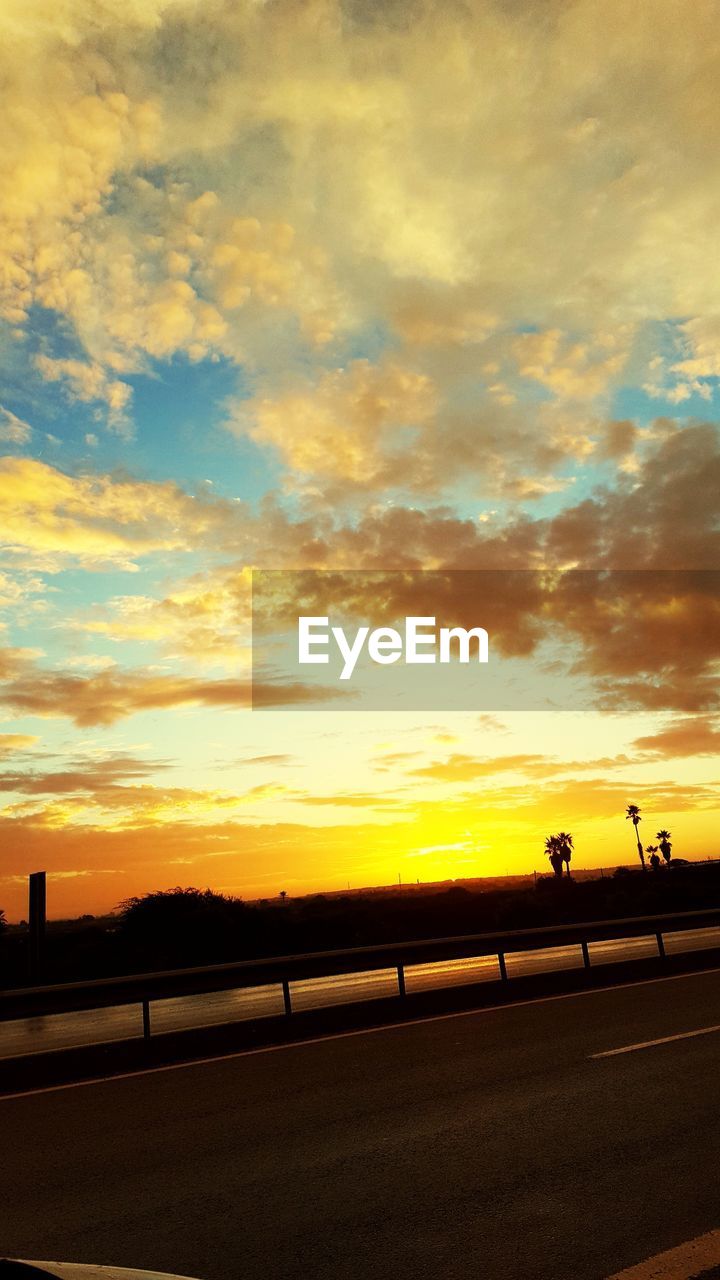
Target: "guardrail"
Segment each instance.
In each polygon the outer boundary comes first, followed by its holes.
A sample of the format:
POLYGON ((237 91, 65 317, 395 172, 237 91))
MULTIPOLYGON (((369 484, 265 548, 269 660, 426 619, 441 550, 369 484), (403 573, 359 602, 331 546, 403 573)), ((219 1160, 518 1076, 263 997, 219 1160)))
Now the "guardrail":
POLYGON ((496 955, 501 982, 509 981, 505 956, 514 952, 535 951, 574 944, 580 945, 584 967, 591 968, 589 943, 635 937, 655 937, 659 958, 665 958, 664 934, 720 926, 720 909, 628 918, 442 938, 277 957, 64 984, 0 991, 0 1021, 134 1004, 142 1005, 143 1037, 151 1036, 150 1006, 152 1001, 269 985, 282 987, 285 1015, 293 1015, 290 983, 299 980, 396 969, 398 998, 406 998, 405 969, 409 966, 496 955))

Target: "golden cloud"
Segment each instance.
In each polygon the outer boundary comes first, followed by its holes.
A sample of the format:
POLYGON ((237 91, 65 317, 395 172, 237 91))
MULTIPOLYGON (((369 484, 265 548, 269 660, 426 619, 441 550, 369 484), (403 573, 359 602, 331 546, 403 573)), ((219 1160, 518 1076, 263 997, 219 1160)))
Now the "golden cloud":
POLYGON ((133 641, 159 644, 164 652, 210 665, 222 665, 225 669, 248 668, 250 664, 251 574, 248 569, 221 568, 194 576, 160 599, 144 596, 128 596, 115 599, 102 609, 94 610, 92 616, 73 619, 72 628, 86 633, 106 637, 114 642, 133 641))
POLYGON ((379 482, 407 464, 407 455, 412 453, 414 441, 406 430, 426 424, 434 415, 437 401, 431 381, 425 376, 395 365, 376 367, 361 359, 340 370, 325 374, 316 388, 289 392, 274 399, 264 398, 243 405, 243 412, 255 420, 248 430, 254 440, 277 448, 293 473, 350 480, 363 486, 379 482))
POLYGON ((520 754, 483 759, 463 753, 453 753, 444 760, 436 760, 427 765, 412 770, 413 776, 451 783, 464 783, 505 773, 526 773, 529 767, 543 762, 543 757, 533 754, 520 754))
MULTIPOLYGON (((331 0, 315 5, 217 4, 210 18, 198 0, 151 0, 111 8, 97 0, 69 0, 59 8, 10 0, 2 10, 6 129, 0 202, 0 289, 4 316, 21 328, 35 304, 71 321, 83 359, 40 358, 42 373, 122 417, 129 393, 122 376, 152 358, 230 356, 258 376, 259 437, 318 475, 385 475, 367 413, 345 388, 349 374, 320 372, 316 402, 266 384, 268 370, 306 368, 308 349, 330 343, 338 333, 384 331, 399 339, 398 368, 438 388, 462 371, 491 334, 503 334, 505 354, 515 352, 515 373, 564 400, 590 401, 618 376, 638 326, 685 316, 672 376, 695 389, 717 369, 714 157, 719 118, 713 0, 686 6, 667 0, 628 11, 623 0, 580 0, 550 5, 542 22, 535 5, 425 3, 370 11, 331 0), (279 413, 282 404, 301 423, 317 420, 306 446, 289 437, 279 413), (322 447, 335 423, 334 450, 322 447)), ((498 352, 488 354, 487 396, 498 407, 510 408, 517 396, 506 375, 488 371, 498 352)), ((435 452, 435 465, 456 466, 451 447, 435 452)), ((463 435, 470 450, 476 424, 465 414, 463 435)))
POLYGON ((13 755, 36 745, 39 740, 37 736, 25 734, 1 733, 0 736, 0 756, 13 755))
POLYGON ((180 551, 194 548, 220 529, 237 534, 243 513, 238 504, 220 503, 204 497, 192 498, 171 482, 157 483, 115 479, 100 475, 69 476, 43 462, 30 458, 0 457, 0 542, 8 549, 24 549, 64 560, 77 558, 90 568, 114 563, 125 568, 134 568, 134 558, 155 551, 180 551))

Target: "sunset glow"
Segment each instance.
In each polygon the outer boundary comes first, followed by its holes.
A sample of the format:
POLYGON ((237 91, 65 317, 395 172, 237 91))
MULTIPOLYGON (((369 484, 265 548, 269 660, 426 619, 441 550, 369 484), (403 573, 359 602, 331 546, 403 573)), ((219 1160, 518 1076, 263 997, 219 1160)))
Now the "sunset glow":
POLYGON ((28 872, 47 869, 50 916, 105 912, 130 895, 181 883, 259 899, 372 885, 548 871, 544 837, 559 826, 574 833, 574 869, 638 863, 627 803, 641 805, 643 841, 669 827, 677 857, 718 856, 718 597, 690 572, 717 568, 720 453, 716 131, 720 122, 716 69, 704 51, 718 40, 716 5, 583 0, 545 5, 397 3, 138 0, 130 4, 5 0, 2 51, 7 126, 0 191, 0 905, 12 921, 26 915, 28 872), (594 691, 589 709, 420 711, 309 707, 306 685, 251 678, 251 571, 256 570, 683 570, 687 583, 668 600, 649 582, 621 617, 613 601, 567 595, 562 613, 533 596, 476 623, 508 655, 522 660, 568 627, 578 672, 594 691))

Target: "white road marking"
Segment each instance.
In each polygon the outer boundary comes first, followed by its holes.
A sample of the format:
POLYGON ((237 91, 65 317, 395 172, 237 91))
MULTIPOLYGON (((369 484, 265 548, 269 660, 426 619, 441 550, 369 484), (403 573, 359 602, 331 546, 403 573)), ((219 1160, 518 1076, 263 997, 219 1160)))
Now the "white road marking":
POLYGON ((631 1044, 600 1052, 590 1055, 591 1060, 609 1058, 686 1039, 688 1039, 720 1032, 720 1023, 702 1028, 696 1029, 659 1038, 631 1044))
POLYGON ((720 1230, 715 1230, 685 1243, 678 1247, 657 1255, 637 1265, 618 1273, 614 1273, 608 1280, 696 1280, 701 1280, 703 1273, 720 1264, 720 1230))
POLYGON ((231 1053, 138 1069, 132 1071, 91 1078, 0 1095, 0 1103, 37 1095, 100 1085, 149 1075, 181 1070, 264 1054, 301 1048, 330 1041, 386 1032, 392 1030, 466 1017, 470 1018, 500 1012, 509 1009, 556 1002, 662 983, 687 980, 720 972, 720 968, 714 967, 687 974, 677 974, 596 988, 510 1002, 485 1008, 466 1010, 401 1021, 367 1028, 361 1028, 251 1049, 239 1050, 231 1053))

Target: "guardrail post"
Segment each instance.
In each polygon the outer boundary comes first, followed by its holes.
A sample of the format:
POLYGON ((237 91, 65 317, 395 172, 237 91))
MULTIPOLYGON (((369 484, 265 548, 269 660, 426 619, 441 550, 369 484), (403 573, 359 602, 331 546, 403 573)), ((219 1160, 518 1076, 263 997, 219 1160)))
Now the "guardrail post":
POLYGON ((404 967, 402 964, 398 964, 397 967, 398 992, 400 997, 403 998, 406 996, 406 991, 404 967))
POLYGON ((656 935, 658 949, 659 955, 661 959, 665 959, 666 954, 664 942, 662 934, 659 930, 656 935))
POLYGON ((504 953, 500 951, 498 954, 498 958, 500 977, 502 981, 507 981, 508 978, 506 962, 504 953))
POLYGON ((289 981, 286 979, 282 979, 282 985, 284 1008, 285 1014, 289 1016, 292 1014, 292 1005, 289 981))
POLYGON ((589 950, 587 941, 581 940, 581 945, 584 967, 588 970, 591 966, 589 950))
POLYGON ((143 1037, 145 1041, 149 1041, 151 1037, 151 1028, 150 1003, 148 999, 142 999, 142 1013, 143 1037))

